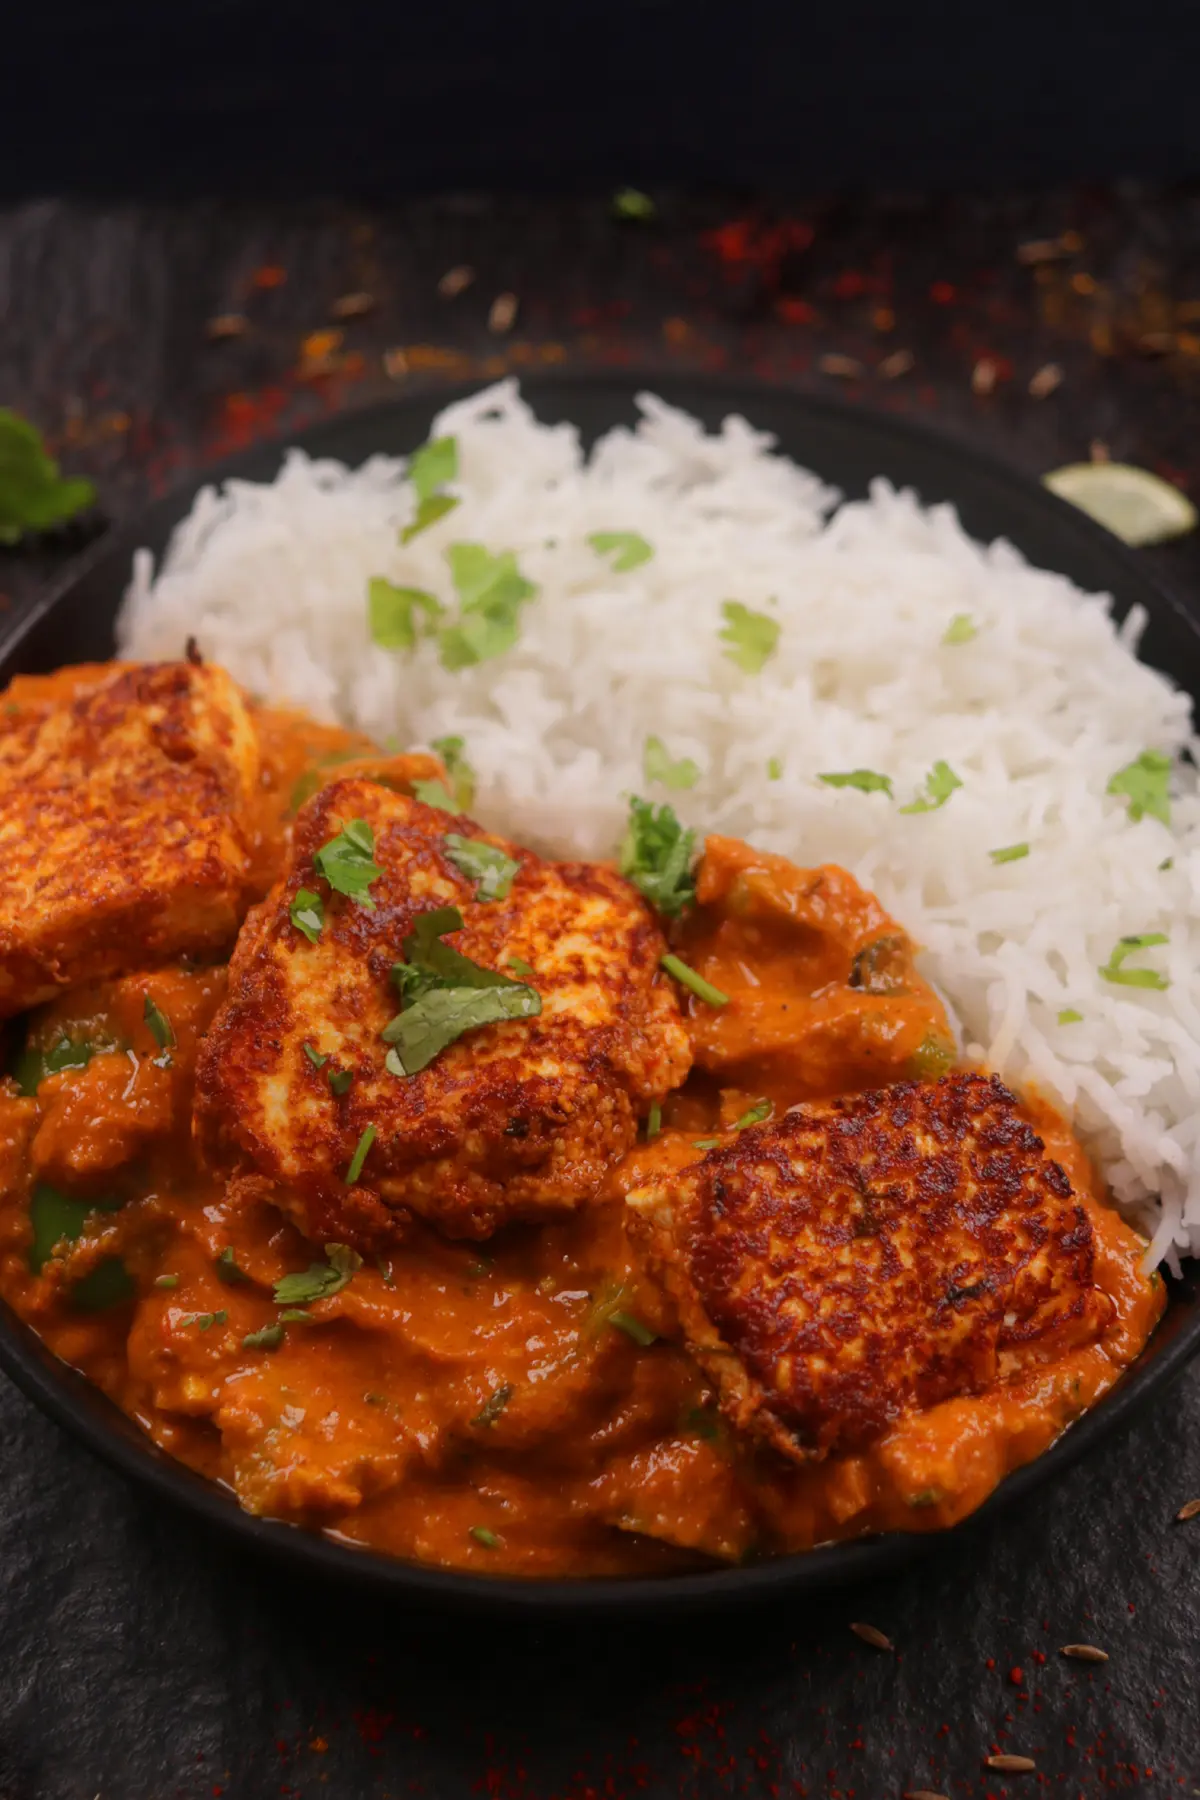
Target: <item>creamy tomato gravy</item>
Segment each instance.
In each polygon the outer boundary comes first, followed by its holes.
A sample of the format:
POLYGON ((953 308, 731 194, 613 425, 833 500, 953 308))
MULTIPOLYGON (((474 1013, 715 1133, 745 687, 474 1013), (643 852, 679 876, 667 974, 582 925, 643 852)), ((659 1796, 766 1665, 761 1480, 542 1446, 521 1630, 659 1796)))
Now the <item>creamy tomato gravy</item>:
MULTIPOLYGON (((697 906, 680 933, 679 953, 732 1001, 721 1011, 689 1004, 697 1071, 667 1104, 661 1137, 637 1149, 606 1198, 557 1224, 507 1229, 485 1244, 451 1242, 420 1225, 393 1254, 358 1269, 340 1291, 294 1310, 274 1343, 244 1341, 280 1327, 272 1284, 323 1257, 272 1207, 230 1203, 222 1184, 197 1166, 191 1140, 191 1087, 197 1044, 225 991, 222 967, 165 970, 73 991, 32 1020, 28 1054, 44 1058, 35 1092, 0 1085, 0 1292, 64 1360, 83 1371, 170 1453, 233 1490, 246 1509, 322 1528, 346 1540, 433 1564, 536 1576, 651 1573, 795 1550, 880 1529, 931 1530, 955 1523, 1102 1395, 1145 1343, 1165 1304, 1161 1282, 1140 1272, 1141 1242, 1110 1208, 1065 1123, 1038 1101, 1028 1111, 1087 1208, 1096 1236, 1096 1279, 1116 1304, 1102 1340, 1048 1361, 1011 1362, 997 1388, 899 1420, 865 1452, 799 1468, 730 1432, 704 1376, 676 1343, 669 1308, 630 1253, 618 1193, 643 1159, 687 1161, 697 1135, 730 1125, 763 1098, 783 1106, 945 1070, 955 1053, 942 1005, 916 974, 905 935, 843 870, 801 871, 731 840, 709 838, 697 906), (172 1024, 167 1052, 148 1020, 147 997, 172 1024), (63 1042, 89 1046, 83 1066, 61 1066, 63 1042)), ((265 768, 254 886, 268 886, 298 789, 360 764, 400 783, 440 773, 434 758, 384 758, 365 740, 297 717, 259 713, 265 768)), ((52 677, 26 682, 21 703, 53 697, 52 677)))

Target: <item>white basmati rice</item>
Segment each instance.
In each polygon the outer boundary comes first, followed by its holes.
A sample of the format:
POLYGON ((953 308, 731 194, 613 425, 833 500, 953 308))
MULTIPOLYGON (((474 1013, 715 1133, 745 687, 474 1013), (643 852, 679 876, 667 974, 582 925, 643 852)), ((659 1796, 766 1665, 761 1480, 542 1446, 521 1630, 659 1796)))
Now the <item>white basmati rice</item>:
POLYGON ((847 504, 738 417, 710 436, 691 418, 646 395, 636 431, 614 430, 585 462, 573 428, 540 426, 509 382, 446 409, 435 429, 459 441, 458 508, 405 547, 397 539, 414 508, 403 460, 376 457, 356 471, 291 452, 277 481, 205 490, 175 535, 158 575, 140 552, 118 632, 124 654, 175 657, 189 635, 252 691, 408 744, 461 733, 480 778, 476 812, 491 826, 553 854, 612 855, 632 791, 670 800, 691 824, 744 836, 806 864, 835 860, 851 869, 926 947, 926 968, 956 1009, 965 1045, 1014 1083, 1032 1082, 1070 1115, 1123 1207, 1153 1232, 1152 1258, 1200 1250, 1200 798, 1190 762, 1176 769, 1170 828, 1105 792, 1111 775, 1148 747, 1177 754, 1192 746, 1189 698, 1134 658, 1143 619, 1113 625, 1109 601, 1028 565, 1011 546, 970 541, 953 513, 877 481, 867 502, 847 504), (453 674, 441 668, 432 639, 413 652, 384 652, 369 639, 365 589, 372 574, 431 591, 453 607, 445 549, 460 540, 512 551, 539 594, 522 609, 520 643, 505 656, 453 674), (778 649, 758 675, 741 672, 720 640, 723 600, 770 612, 781 624, 778 649), (1163 992, 1109 984, 1098 972, 1122 935, 1163 932, 1170 942, 1129 959, 1170 976, 1163 992), (703 771, 684 794, 646 787, 641 754, 651 734, 703 771), (586 542, 597 531, 638 531, 655 547, 652 560, 619 575, 586 542), (936 760, 949 762, 963 784, 938 811, 903 814, 936 760), (896 799, 821 784, 819 773, 864 768, 890 775, 896 799), (942 636, 960 613, 977 628, 971 641, 945 645, 942 636), (1027 841, 1029 856, 996 866, 988 852, 1027 841))

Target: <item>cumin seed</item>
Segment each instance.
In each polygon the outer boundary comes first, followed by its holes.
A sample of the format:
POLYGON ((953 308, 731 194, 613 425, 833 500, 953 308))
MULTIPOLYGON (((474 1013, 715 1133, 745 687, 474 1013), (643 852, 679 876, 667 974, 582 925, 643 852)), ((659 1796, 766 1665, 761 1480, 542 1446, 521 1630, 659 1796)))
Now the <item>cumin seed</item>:
POLYGON ((1001 1753, 987 1756, 984 1760, 984 1766, 1000 1772, 1019 1773, 1035 1771, 1036 1765, 1034 1759, 1021 1755, 1001 1753))
POLYGON ((915 357, 911 349, 903 348, 891 353, 880 362, 877 368, 877 374, 884 380, 894 380, 910 372, 915 365, 915 357))
POLYGON ((824 374, 843 379, 854 380, 861 379, 865 372, 863 364, 855 358, 839 353, 826 353, 818 359, 818 369, 824 374))
POLYGON ((334 300, 330 309, 333 317, 340 320, 362 317, 374 310, 376 304, 375 295, 366 291, 355 291, 344 295, 334 300))
POLYGON ((920 1789, 904 1791, 903 1800, 948 1800, 947 1796, 930 1790, 920 1789))
POLYGON ((1045 399, 1060 386, 1064 379, 1064 372, 1061 366, 1052 362, 1044 365, 1035 372, 1028 384, 1028 394, 1035 399, 1045 399))
POLYGON ((1068 1644, 1061 1647, 1061 1654, 1067 1657, 1091 1663, 1106 1663, 1109 1659, 1108 1653, 1096 1646, 1087 1644, 1068 1644))
POLYGON ((476 278, 474 269, 468 265, 456 265, 445 272, 437 284, 438 293, 444 298, 453 299, 471 286, 476 278))
POLYGON ((894 1647, 892 1642, 882 1631, 870 1624, 859 1622, 851 1622, 849 1629, 864 1642, 881 1651, 892 1651, 894 1647))
POLYGON ((244 315, 237 313, 226 313, 217 315, 210 319, 205 326, 205 334, 209 341, 217 342, 244 336, 249 330, 249 322, 244 315))
POLYGON ((503 292, 494 299, 489 310, 487 322, 489 330, 496 334, 504 334, 510 330, 515 322, 519 304, 517 296, 511 292, 503 292))
POLYGON ((1176 1521, 1185 1522, 1200 1514, 1200 1498, 1189 1501, 1176 1513, 1176 1521))

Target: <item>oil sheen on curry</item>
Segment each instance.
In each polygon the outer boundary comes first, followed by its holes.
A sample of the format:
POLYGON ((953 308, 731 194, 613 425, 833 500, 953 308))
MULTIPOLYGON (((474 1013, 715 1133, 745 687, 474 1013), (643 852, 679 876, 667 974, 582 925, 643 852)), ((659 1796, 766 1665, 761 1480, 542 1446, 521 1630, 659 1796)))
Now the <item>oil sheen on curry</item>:
POLYGON ((426 1564, 535 1577, 658 1573, 773 1556, 882 1530, 931 1531, 957 1522, 1099 1399, 1148 1339, 1165 1301, 1140 1239, 1113 1211, 1063 1120, 957 1056, 954 1034, 901 926, 841 868, 802 869, 727 837, 697 843, 667 807, 636 800, 617 865, 550 862, 475 823, 462 747, 387 756, 366 739, 252 702, 217 667, 185 663, 86 666, 13 682, 0 715, 0 995, 11 1073, 0 1085, 0 1290, 16 1312, 172 1454, 234 1492, 243 1507, 426 1564))

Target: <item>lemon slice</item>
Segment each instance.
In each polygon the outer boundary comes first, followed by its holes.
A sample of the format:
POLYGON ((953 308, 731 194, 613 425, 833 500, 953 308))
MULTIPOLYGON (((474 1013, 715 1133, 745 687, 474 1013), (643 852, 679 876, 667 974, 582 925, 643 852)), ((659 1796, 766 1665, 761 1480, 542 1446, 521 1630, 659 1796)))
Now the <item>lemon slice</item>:
POLYGON ((1133 547, 1161 543, 1189 532, 1198 525, 1197 510, 1182 492, 1152 473, 1132 465, 1109 462, 1092 462, 1067 465, 1043 476, 1044 484, 1060 497, 1074 505, 1133 547))

